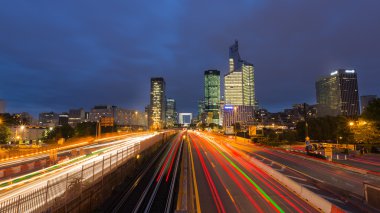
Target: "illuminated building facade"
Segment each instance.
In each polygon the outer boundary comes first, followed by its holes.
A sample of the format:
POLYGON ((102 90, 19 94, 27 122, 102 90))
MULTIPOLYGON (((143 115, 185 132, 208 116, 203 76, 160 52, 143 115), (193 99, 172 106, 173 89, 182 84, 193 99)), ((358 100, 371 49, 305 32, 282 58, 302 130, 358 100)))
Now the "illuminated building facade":
POLYGON ((175 99, 169 98, 166 101, 166 123, 167 127, 174 127, 177 122, 178 118, 176 110, 176 103, 175 99))
POLYGON ((216 70, 206 70, 204 73, 204 83, 205 81, 204 88, 204 93, 205 113, 207 114, 206 119, 206 123, 208 124, 212 123, 217 124, 219 124, 219 120, 220 98, 220 71, 216 70))
POLYGON ((225 88, 224 92, 225 98, 225 103, 228 104, 233 105, 256 106, 255 94, 254 73, 254 66, 250 63, 241 59, 238 49, 238 41, 234 41, 236 42, 229 48, 229 73, 224 76, 225 88))
POLYGON ((255 106, 256 104, 255 97, 254 78, 254 69, 253 65, 246 62, 244 62, 242 68, 242 75, 243 87, 242 85, 243 91, 243 105, 248 106, 255 106))
POLYGON ((357 75, 355 70, 348 70, 340 69, 331 73, 330 76, 322 78, 316 82, 317 110, 317 116, 326 116, 328 115, 333 116, 341 115, 350 117, 359 115, 359 101, 358 90, 357 75))
POLYGON ((164 128, 165 124, 166 116, 166 106, 165 83, 164 79, 161 77, 157 77, 159 78, 151 78, 151 84, 150 101, 150 105, 149 120, 148 118, 149 124, 149 128, 154 129, 160 129, 164 128))
POLYGON ((243 93, 242 76, 242 72, 235 71, 227 74, 224 77, 225 84, 224 85, 225 91, 224 96, 225 94, 225 102, 226 104, 237 105, 243 105, 243 93))
POLYGON ((255 107, 253 106, 242 106, 224 105, 223 112, 223 127, 225 128, 231 126, 232 126, 236 123, 238 123, 243 127, 248 125, 249 123, 254 121, 255 107))

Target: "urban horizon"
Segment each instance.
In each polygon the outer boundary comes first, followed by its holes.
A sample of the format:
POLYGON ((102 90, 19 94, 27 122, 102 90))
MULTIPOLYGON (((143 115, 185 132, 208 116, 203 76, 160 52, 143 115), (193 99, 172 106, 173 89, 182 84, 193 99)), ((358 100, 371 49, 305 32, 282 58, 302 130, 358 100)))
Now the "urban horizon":
POLYGON ((380 71, 380 12, 380 1, 335 0, 325 1, 268 1, 262 0, 240 1, 106 1, 42 1, 3 2, 0 11, 0 213, 80 212, 85 213, 134 213, 138 212, 239 213, 305 212, 312 213, 380 212, 380 71))

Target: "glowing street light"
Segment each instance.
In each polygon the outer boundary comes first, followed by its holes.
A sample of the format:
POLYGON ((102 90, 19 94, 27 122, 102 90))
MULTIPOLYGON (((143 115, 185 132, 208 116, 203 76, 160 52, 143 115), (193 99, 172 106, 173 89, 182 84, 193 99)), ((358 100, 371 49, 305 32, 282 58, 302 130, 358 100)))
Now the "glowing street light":
POLYGON ((354 125, 354 122, 350 121, 352 122, 349 122, 349 125, 352 126, 354 125))

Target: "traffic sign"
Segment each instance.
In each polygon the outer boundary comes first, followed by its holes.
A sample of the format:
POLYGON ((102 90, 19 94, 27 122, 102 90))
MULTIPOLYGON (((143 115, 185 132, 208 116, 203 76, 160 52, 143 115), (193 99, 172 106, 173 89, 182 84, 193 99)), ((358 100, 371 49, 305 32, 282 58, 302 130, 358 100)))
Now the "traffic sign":
POLYGON ((104 127, 109 126, 114 126, 114 118, 112 117, 102 117, 100 120, 100 125, 104 127))

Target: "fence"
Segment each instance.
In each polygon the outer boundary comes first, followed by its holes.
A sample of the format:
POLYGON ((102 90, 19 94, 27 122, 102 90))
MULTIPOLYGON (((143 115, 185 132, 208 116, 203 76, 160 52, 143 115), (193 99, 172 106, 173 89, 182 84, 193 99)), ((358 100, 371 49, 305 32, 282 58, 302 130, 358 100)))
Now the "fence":
MULTIPOLYGON (((110 194, 115 184, 113 179, 117 178, 119 183, 125 177, 127 172, 135 163, 136 158, 133 157, 142 151, 139 143, 120 149, 117 153, 107 155, 100 159, 84 165, 77 169, 66 174, 47 181, 46 185, 43 186, 15 197, 10 198, 0 203, 0 213, 4 212, 51 212, 68 212, 78 208, 78 204, 80 210, 82 206, 90 206, 90 208, 84 209, 80 212, 85 212, 95 206, 94 203, 102 198, 98 196, 106 196, 110 194), (132 163, 125 163, 128 161, 132 163)), ((147 140, 150 141, 157 141, 162 137, 155 137, 147 140)))

